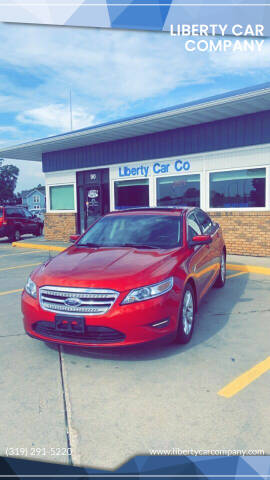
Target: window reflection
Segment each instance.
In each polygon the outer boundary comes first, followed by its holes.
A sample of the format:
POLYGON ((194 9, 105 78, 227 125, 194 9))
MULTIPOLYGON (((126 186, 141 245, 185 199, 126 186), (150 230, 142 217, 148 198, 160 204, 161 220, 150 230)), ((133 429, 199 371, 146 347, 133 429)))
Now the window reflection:
POLYGON ((266 168, 259 168, 257 169, 250 169, 230 171, 210 173, 210 208, 237 208, 260 207, 265 207, 265 188, 266 168))
POLYGON ((194 175, 185 175, 160 178, 157 179, 157 205, 160 206, 172 205, 193 206, 200 207, 200 177, 199 173, 194 175))

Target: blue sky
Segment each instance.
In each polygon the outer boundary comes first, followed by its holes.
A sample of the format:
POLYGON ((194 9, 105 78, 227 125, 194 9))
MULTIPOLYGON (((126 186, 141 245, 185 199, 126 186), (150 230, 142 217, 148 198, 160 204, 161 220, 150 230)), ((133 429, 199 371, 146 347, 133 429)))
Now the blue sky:
MULTIPOLYGON (((171 37, 166 33, 154 33, 93 29, 87 29, 25 25, 0 24, 0 146, 22 143, 31 140, 57 134, 70 129, 69 108, 69 89, 72 88, 73 110, 73 128, 80 128, 135 114, 142 113, 169 106, 264 82, 270 80, 270 44, 267 40, 261 53, 187 53, 180 37, 171 37)), ((18 190, 31 187, 44 182, 40 164, 27 162, 13 161, 20 169, 18 190)))

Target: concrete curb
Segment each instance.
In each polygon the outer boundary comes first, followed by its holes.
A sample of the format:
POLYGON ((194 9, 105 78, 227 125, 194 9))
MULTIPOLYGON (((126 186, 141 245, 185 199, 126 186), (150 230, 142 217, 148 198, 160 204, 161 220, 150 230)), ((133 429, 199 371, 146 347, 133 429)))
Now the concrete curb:
MULTIPOLYGON (((270 268, 251 265, 247 265, 229 264, 227 262, 227 269, 229 270, 248 273, 252 273, 270 276, 270 268)), ((69 246, 65 247, 50 245, 41 245, 30 243, 13 242, 11 247, 26 248, 50 251, 56 251, 61 252, 65 250, 69 246)))
POLYGON ((57 251, 61 252, 65 250, 69 246, 65 247, 50 245, 42 245, 29 243, 13 242, 11 247, 26 248, 41 250, 52 251, 57 251))

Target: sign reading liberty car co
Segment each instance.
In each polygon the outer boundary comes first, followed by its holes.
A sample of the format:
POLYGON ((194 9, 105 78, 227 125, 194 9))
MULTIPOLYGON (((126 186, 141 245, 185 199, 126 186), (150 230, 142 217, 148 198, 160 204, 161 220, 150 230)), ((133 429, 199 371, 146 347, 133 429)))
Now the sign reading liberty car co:
POLYGON ((178 159, 172 162, 161 162, 163 161, 156 162, 150 166, 145 164, 141 164, 130 166, 126 165, 118 167, 118 173, 119 177, 127 177, 138 176, 146 178, 152 175, 172 174, 179 173, 184 173, 190 170, 191 166, 191 162, 188 160, 184 160, 178 159))

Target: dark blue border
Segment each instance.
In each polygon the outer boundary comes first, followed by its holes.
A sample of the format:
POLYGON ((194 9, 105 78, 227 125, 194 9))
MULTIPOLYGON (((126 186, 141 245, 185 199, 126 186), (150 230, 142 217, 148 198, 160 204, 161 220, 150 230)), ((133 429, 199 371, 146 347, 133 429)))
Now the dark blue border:
POLYGON ((56 478, 61 475, 65 478, 72 475, 75 478, 99 477, 104 478, 148 478, 155 479, 162 478, 175 478, 186 480, 201 479, 224 480, 229 480, 237 479, 246 480, 254 478, 267 480, 270 476, 270 456, 137 456, 130 460, 119 468, 114 471, 103 470, 91 468, 85 468, 55 464, 31 461, 22 459, 0 457, 0 475, 6 478, 11 478, 15 476, 18 478, 36 478, 40 475, 56 478))

